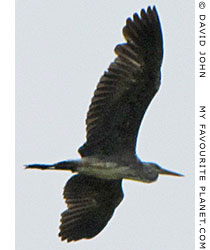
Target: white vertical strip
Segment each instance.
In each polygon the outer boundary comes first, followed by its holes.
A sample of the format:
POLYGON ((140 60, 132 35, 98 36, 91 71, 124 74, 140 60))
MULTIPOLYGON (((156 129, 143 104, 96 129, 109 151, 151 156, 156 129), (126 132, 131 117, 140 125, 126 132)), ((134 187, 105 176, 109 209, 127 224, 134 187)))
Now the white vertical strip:
POLYGON ((14 192, 15 188, 14 173, 15 170, 14 157, 14 104, 15 101, 14 96, 14 31, 14 0, 8 0, 6 1, 0 1, 0 31, 1 29, 0 38, 0 108, 1 117, 0 124, 0 147, 1 163, 0 167, 1 171, 0 178, 0 195, 1 199, 0 212, 0 228, 1 232, 0 249, 14 249, 15 245, 14 240, 14 233, 15 229, 14 224, 14 208, 15 210, 14 201, 14 192))
POLYGON ((209 199, 210 201, 209 193, 210 187, 209 172, 210 164, 208 156, 209 150, 209 125, 210 107, 209 103, 210 97, 210 79, 209 75, 210 73, 209 62, 210 58, 209 53, 209 44, 210 40, 209 37, 210 33, 209 29, 210 23, 210 2, 206 0, 195 0, 195 250, 202 249, 210 249, 209 241, 210 235, 209 218, 209 199))

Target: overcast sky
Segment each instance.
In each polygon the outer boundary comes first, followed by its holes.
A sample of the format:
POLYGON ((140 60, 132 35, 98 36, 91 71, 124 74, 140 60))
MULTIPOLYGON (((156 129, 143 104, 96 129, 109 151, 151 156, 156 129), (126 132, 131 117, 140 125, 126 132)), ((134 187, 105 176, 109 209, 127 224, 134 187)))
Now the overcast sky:
POLYGON ((170 250, 193 249, 194 245, 194 6, 194 1, 183 1, 111 0, 90 1, 56 0, 18 0, 16 4, 16 77, 16 215, 16 250, 65 250, 69 249, 88 250, 127 250, 170 250), (164 42, 164 59, 162 69, 162 86, 146 113, 137 142, 137 153, 142 160, 156 162, 163 167, 184 174, 184 178, 161 176, 155 184, 145 184, 129 181, 123 181, 125 198, 104 230, 95 238, 68 244, 57 237, 61 212, 65 210, 66 206, 62 197, 63 187, 72 174, 67 172, 49 172, 24 170, 22 165, 32 163, 51 163, 67 159, 74 159, 79 157, 77 150, 85 140, 85 118, 92 95, 99 79, 115 56, 113 52, 115 45, 124 41, 121 30, 125 23, 126 18, 150 5, 156 5, 161 20, 164 42))

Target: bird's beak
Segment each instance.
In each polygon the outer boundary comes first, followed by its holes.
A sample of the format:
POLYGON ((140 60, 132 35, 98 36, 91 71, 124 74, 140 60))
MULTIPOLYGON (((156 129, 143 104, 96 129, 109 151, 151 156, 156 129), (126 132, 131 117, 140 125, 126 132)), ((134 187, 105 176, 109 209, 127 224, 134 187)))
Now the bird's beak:
POLYGON ((180 177, 183 177, 185 175, 171 171, 161 168, 159 170, 159 174, 164 175, 168 175, 180 177))

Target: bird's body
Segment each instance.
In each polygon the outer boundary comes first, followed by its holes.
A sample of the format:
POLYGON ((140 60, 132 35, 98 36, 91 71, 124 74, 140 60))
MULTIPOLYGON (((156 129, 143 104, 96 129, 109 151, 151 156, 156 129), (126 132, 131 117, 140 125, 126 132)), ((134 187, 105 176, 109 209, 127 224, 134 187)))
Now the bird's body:
POLYGON ((87 176, 91 176, 102 179, 113 180, 117 180, 128 179, 142 182, 146 183, 150 183, 156 181, 159 174, 172 175, 176 176, 180 176, 180 174, 160 168, 157 164, 148 162, 142 162, 136 157, 131 160, 117 160, 115 156, 102 159, 104 158, 89 157, 85 157, 80 160, 74 160, 58 162, 58 163, 50 165, 38 164, 29 165, 31 169, 54 170, 64 170, 64 171, 68 170, 82 174, 87 176))
MULTIPOLYGON (((80 160, 72 161, 66 161, 51 165, 42 165, 39 167, 39 165, 35 164, 36 165, 31 165, 31 168, 40 168, 44 169, 53 170, 70 170, 73 172, 77 172, 84 175, 91 176, 102 179, 114 180, 129 179, 133 180, 144 181, 141 175, 142 167, 139 166, 138 162, 128 163, 117 162, 111 159, 109 160, 103 160, 95 158, 89 157, 80 160)), ((151 182, 150 180, 147 181, 151 182)))
POLYGON ((142 10, 140 15, 135 13, 132 19, 128 18, 122 32, 127 42, 116 46, 115 50, 117 57, 100 79, 92 100, 87 116, 86 122, 87 126, 87 141, 78 149, 82 159, 76 160, 63 161, 51 165, 37 164, 28 165, 26 168, 48 170, 66 170, 78 173, 71 178, 67 183, 64 189, 64 197, 67 203, 68 209, 62 213, 60 231, 59 235, 63 240, 74 241, 84 238, 92 238, 104 228, 112 216, 115 209, 119 204, 123 198, 123 194, 121 186, 122 179, 128 179, 148 183, 155 182, 160 174, 178 176, 182 175, 164 169, 154 163, 141 161, 136 155, 135 147, 138 131, 144 115, 148 106, 159 88, 161 76, 160 70, 163 56, 163 47, 161 27, 156 9, 148 7, 147 11, 142 10))

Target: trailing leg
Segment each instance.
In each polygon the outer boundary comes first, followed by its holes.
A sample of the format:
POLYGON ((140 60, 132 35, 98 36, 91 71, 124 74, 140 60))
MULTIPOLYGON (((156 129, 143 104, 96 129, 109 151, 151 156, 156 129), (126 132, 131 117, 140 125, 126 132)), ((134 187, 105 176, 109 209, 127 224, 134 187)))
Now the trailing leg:
POLYGON ((61 161, 63 162, 59 162, 55 164, 35 164, 27 165, 26 164, 25 169, 32 169, 49 170, 67 170, 67 171, 69 170, 73 172, 77 172, 77 169, 79 165, 79 161, 61 161))

